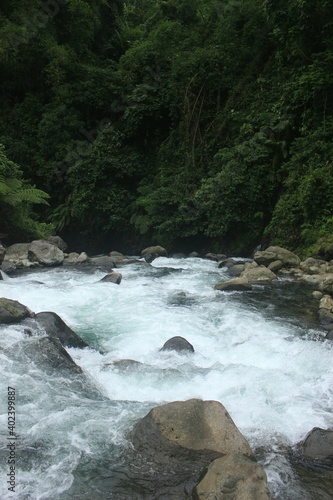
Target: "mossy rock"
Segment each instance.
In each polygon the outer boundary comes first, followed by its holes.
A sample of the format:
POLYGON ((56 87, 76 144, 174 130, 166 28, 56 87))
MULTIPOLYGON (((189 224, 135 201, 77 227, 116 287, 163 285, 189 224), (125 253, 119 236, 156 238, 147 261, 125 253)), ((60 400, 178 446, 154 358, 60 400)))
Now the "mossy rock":
POLYGON ((28 317, 32 317, 33 314, 28 308, 17 301, 5 298, 0 298, 0 323, 7 324, 18 323, 24 319, 28 317))

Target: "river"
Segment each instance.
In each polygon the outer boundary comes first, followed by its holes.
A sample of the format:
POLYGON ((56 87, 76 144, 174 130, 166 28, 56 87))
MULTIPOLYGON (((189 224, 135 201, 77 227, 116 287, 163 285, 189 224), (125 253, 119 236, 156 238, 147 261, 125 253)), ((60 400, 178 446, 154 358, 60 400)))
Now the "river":
MULTIPOLYGON (((17 325, 0 327, 0 380, 1 474, 0 499, 68 499, 117 498, 108 485, 108 471, 121 455, 121 450, 128 445, 126 434, 134 421, 148 413, 152 407, 165 402, 195 398, 218 400, 224 405, 250 444, 267 473, 270 491, 276 500, 315 500, 319 498, 290 465, 286 449, 301 440, 314 427, 333 428, 332 342, 326 341, 314 320, 315 305, 310 292, 284 278, 269 287, 257 286, 250 292, 217 292, 213 285, 229 278, 212 260, 159 258, 150 265, 134 264, 121 268, 123 279, 120 285, 98 282, 106 273, 96 268, 63 267, 26 273, 0 282, 0 296, 17 300, 35 312, 54 311, 92 347, 84 350, 71 348, 67 351, 107 398, 103 401, 93 401, 70 391, 61 376, 49 376, 33 364, 27 366, 10 358, 3 350, 26 338, 23 327, 17 325), (6 483, 7 429, 6 398, 8 385, 16 389, 16 429, 19 434, 16 447, 17 463, 15 496, 8 492, 6 483), (159 350, 168 339, 177 335, 185 337, 194 347, 196 353, 184 355, 159 350), (140 363, 112 364, 126 358, 140 363)), ((128 498, 144 498, 129 493, 128 498)))

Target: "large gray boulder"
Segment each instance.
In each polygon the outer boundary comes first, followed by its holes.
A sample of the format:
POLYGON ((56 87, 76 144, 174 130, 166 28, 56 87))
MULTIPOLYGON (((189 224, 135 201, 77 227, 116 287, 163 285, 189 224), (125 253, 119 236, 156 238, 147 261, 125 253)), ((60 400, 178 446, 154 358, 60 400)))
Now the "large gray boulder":
POLYGON ((225 282, 217 283, 214 287, 214 289, 222 291, 247 291, 252 289, 252 287, 247 278, 241 278, 236 278, 225 282))
POLYGON ((154 246, 146 247, 146 248, 142 250, 141 255, 145 260, 146 262, 151 263, 155 258, 160 257, 166 257, 167 253, 166 249, 161 246, 157 245, 158 246, 154 246))
POLYGON ((320 259, 316 259, 312 257, 308 258, 304 261, 300 263, 300 268, 304 273, 309 275, 318 274, 322 274, 326 272, 328 265, 329 264, 325 261, 320 259))
POLYGON ((19 363, 24 372, 28 374, 30 370, 33 377, 36 377, 36 370, 40 370, 48 376, 52 376, 52 385, 59 384, 68 388, 68 394, 75 392, 82 396, 93 399, 105 399, 90 379, 83 372, 63 347, 58 339, 49 337, 33 337, 28 340, 18 342, 4 351, 9 358, 19 363))
POLYGON ((216 459, 209 465, 208 470, 204 477, 196 487, 195 492, 197 500, 225 500, 270 500, 270 496, 267 485, 267 479, 266 474, 262 466, 246 457, 238 454, 231 454, 224 457, 216 459))
POLYGON ((4 260, 10 262, 18 263, 18 262, 29 259, 28 258, 28 252, 30 244, 31 243, 19 243, 9 246, 7 249, 6 255, 4 260))
POLYGON ((272 282, 272 281, 277 279, 277 276, 269 269, 264 266, 260 266, 253 268, 254 267, 248 268, 242 272, 240 277, 243 278, 247 279, 250 284, 264 284, 272 282))
POLYGON ((12 324, 21 322, 25 318, 31 317, 35 314, 28 309, 28 308, 17 301, 5 298, 0 298, 0 324, 12 324))
POLYGON ((28 255, 31 262, 37 262, 42 265, 49 266, 54 266, 61 265, 64 260, 64 256, 63 251, 56 246, 44 240, 35 240, 29 245, 28 255))
POLYGON ((292 266, 297 267, 300 263, 300 259, 297 255, 290 251, 281 247, 277 246, 271 246, 266 249, 267 250, 255 252, 254 256, 254 260, 260 265, 267 266, 273 262, 279 260, 283 263, 283 266, 291 267, 292 266))
POLYGON ((327 293, 333 295, 333 274, 326 274, 328 275, 324 275, 322 280, 320 280, 319 285, 319 290, 327 293))
POLYGON ((174 351, 183 353, 184 352, 194 352, 194 349, 192 345, 184 338, 180 336, 175 336, 168 340, 163 346, 160 350, 161 351, 165 351, 172 350, 174 351))
POLYGON ((50 243, 56 246, 61 250, 64 252, 67 250, 68 246, 66 242, 59 236, 51 236, 46 240, 50 243))
POLYGON ((188 456, 189 451, 203 454, 207 453, 216 458, 231 453, 236 453, 253 458, 253 453, 248 443, 236 426, 227 411, 222 404, 216 401, 204 401, 197 399, 193 399, 186 401, 177 401, 153 408, 148 415, 139 421, 133 429, 132 440, 135 450, 153 455, 162 454, 167 455, 171 453, 173 457, 188 456))
POLYGON ((62 320, 60 316, 53 312, 42 312, 36 314, 35 318, 39 327, 39 328, 43 329, 48 336, 59 340, 63 346, 68 347, 74 347, 83 348, 89 346, 62 320))
POLYGON ((309 465, 309 461, 315 465, 333 468, 333 430, 327 430, 315 427, 307 435, 304 440, 299 443, 296 447, 295 453, 298 459, 306 465, 309 465))

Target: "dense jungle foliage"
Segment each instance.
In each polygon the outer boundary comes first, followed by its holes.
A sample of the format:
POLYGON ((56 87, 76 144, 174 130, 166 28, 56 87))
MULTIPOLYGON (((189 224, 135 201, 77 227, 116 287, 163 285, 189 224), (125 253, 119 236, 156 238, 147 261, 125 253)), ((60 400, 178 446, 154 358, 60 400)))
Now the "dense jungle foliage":
POLYGON ((0 73, 1 77, 0 166, 0 229, 13 237, 28 238, 55 230, 74 242, 82 235, 100 249, 107 242, 122 242, 122 247, 134 248, 146 243, 160 243, 171 249, 188 249, 200 245, 235 253, 248 252, 262 241, 277 243, 305 253, 319 238, 333 234, 333 10, 330 0, 109 0, 2 0, 0 8, 0 73))

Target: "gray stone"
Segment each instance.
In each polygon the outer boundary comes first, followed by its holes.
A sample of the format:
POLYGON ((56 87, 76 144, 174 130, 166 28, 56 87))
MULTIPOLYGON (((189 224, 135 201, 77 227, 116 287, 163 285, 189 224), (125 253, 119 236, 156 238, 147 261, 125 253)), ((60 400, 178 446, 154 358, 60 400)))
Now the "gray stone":
POLYGON ((229 500, 270 500, 270 496, 267 485, 267 479, 266 474, 262 466, 246 457, 238 454, 231 454, 224 457, 216 459, 209 465, 207 473, 197 486, 195 490, 197 500, 229 500))
POLYGON ((326 309, 319 309, 318 314, 319 320, 321 325, 327 325, 333 323, 333 313, 330 311, 326 309))
POLYGON ((20 363, 26 373, 29 373, 30 367, 32 367, 32 376, 35 376, 36 369, 39 369, 49 376, 55 377, 53 384, 58 383, 68 387, 69 393, 76 392, 88 398, 102 400, 106 399, 98 390, 87 376, 83 372, 63 347, 58 339, 49 337, 32 337, 27 340, 18 342, 13 346, 5 350, 5 353, 12 359, 20 363))
POLYGON ((283 266, 283 262, 281 260, 277 260, 272 262, 268 265, 268 269, 275 273, 281 270, 283 266))
POLYGON ((161 351, 171 350, 179 352, 183 352, 185 351, 190 352, 194 352, 194 349, 192 345, 184 338, 180 336, 175 336, 168 340, 163 346, 160 350, 161 351))
POLYGON ((39 327, 43 329, 48 336, 54 338, 59 339, 62 345, 66 347, 74 347, 83 348, 89 345, 81 339, 56 313, 52 312, 42 312, 36 314, 35 318, 39 327))
POLYGON ((230 258, 229 259, 225 259, 220 262, 218 266, 218 268, 229 268, 237 264, 237 261, 234 260, 230 258))
POLYGON ((269 246, 266 250, 262 251, 257 251, 254 255, 254 259, 259 265, 263 265, 267 266, 271 263, 275 261, 280 260, 283 264, 283 266, 299 266, 300 260, 298 256, 292 252, 288 250, 278 246, 269 246))
POLYGON ((235 278, 235 279, 224 282, 219 283, 214 286, 215 290, 226 291, 247 291, 252 289, 252 287, 248 280, 245 278, 235 278))
POLYGON ((105 276, 99 281, 102 282, 107 282, 111 283, 120 284, 122 279, 122 274, 118 272, 114 272, 114 271, 105 276))
POLYGON ((237 264, 228 268, 228 274, 231 276, 236 276, 238 277, 245 269, 245 265, 243 264, 237 264))
POLYGON ((51 236, 46 240, 50 243, 56 246, 61 250, 64 252, 67 250, 68 246, 66 242, 59 236, 51 236))
POLYGON ((308 258, 304 261, 300 263, 300 268, 304 273, 309 274, 321 274, 326 272, 328 265, 326 261, 311 257, 309 258, 308 258))
POLYGON ((333 274, 325 274, 323 280, 321 280, 320 285, 319 287, 321 291, 328 293, 332 295, 333 295, 333 274))
POLYGON ((277 279, 276 275, 269 269, 264 266, 259 266, 255 268, 251 268, 247 269, 241 273, 241 278, 246 278, 250 284, 263 283, 269 283, 276 279, 277 279))
POLYGON ((30 261, 35 262, 47 266, 54 266, 61 265, 64 260, 64 256, 63 251, 54 245, 44 240, 36 240, 31 243, 29 247, 28 254, 30 261))
POLYGON ((188 256, 190 258, 199 258, 200 256, 198 252, 194 251, 195 252, 191 252, 188 256))
POLYGON ((153 408, 148 415, 139 421, 135 426, 132 435, 132 441, 136 450, 152 456, 172 454, 173 457, 181 458, 188 455, 188 451, 204 454, 208 452, 210 456, 217 458, 229 453, 237 453, 253 458, 253 453, 247 441, 238 429, 222 404, 216 401, 204 401, 197 399, 192 399, 187 401, 177 401, 153 408))
POLYGON ((120 252, 116 251, 112 251, 108 254, 112 257, 118 257, 125 258, 125 256, 120 252))
POLYGON ((315 427, 311 430, 303 441, 297 445, 297 450, 300 454, 300 455, 306 459, 317 460, 329 460, 331 463, 333 460, 333 430, 327 430, 315 427))
POLYGON ((324 295, 321 299, 319 305, 319 309, 326 309, 330 311, 332 311, 333 309, 333 298, 329 295, 324 295))
POLYGON ((24 319, 28 317, 32 317, 33 315, 32 311, 17 301, 5 298, 0 298, 0 323, 9 324, 19 323, 24 319))
POLYGON ((8 262, 12 262, 16 263, 24 259, 28 259, 28 252, 30 244, 31 243, 19 243, 9 246, 7 249, 6 255, 4 260, 8 262))
POLYGON ((96 265, 107 265, 111 267, 114 267, 115 265, 115 258, 113 257, 107 256, 106 255, 102 256, 94 257, 90 258, 90 263, 96 265))
POLYGON ((161 246, 157 245, 155 246, 151 246, 146 248, 142 250, 141 255, 141 257, 144 257, 146 261, 146 256, 150 255, 151 256, 155 256, 155 258, 160 257, 165 257, 167 256, 167 252, 166 249, 161 246))
POLYGON ((317 290, 313 291, 312 294, 313 298, 319 300, 323 297, 323 293, 317 290))

